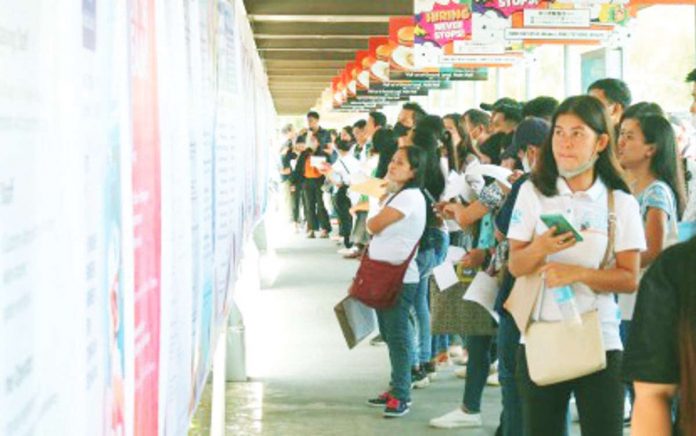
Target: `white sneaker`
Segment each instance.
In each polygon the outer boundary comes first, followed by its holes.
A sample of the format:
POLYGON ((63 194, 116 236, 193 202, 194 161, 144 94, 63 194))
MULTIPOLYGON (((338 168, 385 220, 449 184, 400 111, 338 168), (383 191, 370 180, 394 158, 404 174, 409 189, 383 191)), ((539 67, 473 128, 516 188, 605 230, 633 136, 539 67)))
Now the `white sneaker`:
POLYGON ((430 420, 430 426, 438 428, 443 428, 448 429, 460 427, 478 427, 482 426, 482 421, 480 413, 473 414, 464 412, 461 408, 458 408, 440 417, 430 420))
POLYGON ((337 253, 341 255, 345 255, 353 253, 355 251, 351 248, 342 248, 338 250, 337 249, 337 253))
POLYGON ((464 379, 466 378, 467 370, 466 366, 464 367, 455 369, 454 372, 455 376, 459 378, 464 379))
POLYGON ((489 386, 500 386, 499 378, 497 372, 494 373, 489 375, 487 379, 486 384, 489 386))
POLYGON ((448 347, 449 356, 452 358, 459 357, 464 355, 464 351, 462 346, 460 345, 452 345, 448 347))
POLYGON ((458 365, 463 366, 467 365, 468 361, 468 355, 464 354, 464 355, 452 357, 451 360, 454 364, 458 365))
POLYGON ((490 366, 489 370, 489 374, 497 373, 498 371, 498 360, 495 360, 490 366))

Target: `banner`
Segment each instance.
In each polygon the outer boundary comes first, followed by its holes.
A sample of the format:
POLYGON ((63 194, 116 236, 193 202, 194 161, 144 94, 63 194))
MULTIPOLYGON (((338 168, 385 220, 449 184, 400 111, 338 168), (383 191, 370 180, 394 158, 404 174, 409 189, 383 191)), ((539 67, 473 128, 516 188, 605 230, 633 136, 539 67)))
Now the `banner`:
POLYGON ((160 264, 161 244, 160 151, 157 74, 155 33, 156 29, 154 0, 130 0, 129 5, 130 9, 131 103, 133 150, 132 166, 134 262, 134 396, 134 435, 150 435, 158 432, 159 341, 160 317, 160 264))

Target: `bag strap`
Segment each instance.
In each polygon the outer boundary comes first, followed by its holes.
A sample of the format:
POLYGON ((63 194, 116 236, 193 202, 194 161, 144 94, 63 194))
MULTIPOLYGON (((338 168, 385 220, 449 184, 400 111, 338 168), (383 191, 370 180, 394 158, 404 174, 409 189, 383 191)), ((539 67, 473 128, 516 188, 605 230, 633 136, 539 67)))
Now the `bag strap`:
POLYGON ((617 219, 615 211, 615 196, 612 189, 608 189, 607 195, 608 211, 608 238, 606 250, 602 261, 599 266, 599 270, 606 268, 614 252, 615 243, 616 223, 617 219))

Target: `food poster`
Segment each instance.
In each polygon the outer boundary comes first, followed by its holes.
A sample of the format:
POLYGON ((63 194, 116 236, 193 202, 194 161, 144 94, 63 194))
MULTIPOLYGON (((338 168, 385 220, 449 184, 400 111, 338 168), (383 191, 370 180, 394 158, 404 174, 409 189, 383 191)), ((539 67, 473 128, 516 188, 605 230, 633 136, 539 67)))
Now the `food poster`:
POLYGON ((416 24, 413 16, 407 17, 391 17, 389 20, 389 39, 390 43, 389 58, 389 79, 392 81, 416 80, 421 81, 429 80, 434 81, 440 81, 438 66, 430 66, 426 68, 419 68, 416 63, 415 56, 415 38, 416 24))

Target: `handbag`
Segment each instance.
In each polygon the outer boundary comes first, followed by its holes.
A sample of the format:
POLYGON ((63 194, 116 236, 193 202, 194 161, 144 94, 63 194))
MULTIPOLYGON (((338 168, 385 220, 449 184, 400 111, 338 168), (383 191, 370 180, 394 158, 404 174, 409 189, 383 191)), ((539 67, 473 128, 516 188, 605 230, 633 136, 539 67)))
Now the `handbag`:
POLYGON ((489 313, 484 307, 477 303, 463 299, 469 286, 473 280, 473 276, 465 276, 463 280, 444 291, 440 291, 436 281, 431 277, 430 282, 431 334, 451 334, 485 336, 491 336, 496 334, 496 323, 489 313))
MULTIPOLYGON (((349 290, 349 295, 367 306, 377 309, 387 309, 394 306, 403 286, 403 279, 419 245, 419 240, 414 246, 409 256, 403 263, 395 265, 388 262, 375 260, 369 257, 369 244, 362 257, 357 271, 349 290)), ((385 205, 398 195, 398 191, 385 205)))
POLYGON ((359 301, 347 295, 333 308, 348 348, 351 349, 372 333, 377 327, 377 322, 374 309, 366 306, 359 301))
MULTIPOLYGON (((545 386, 585 376, 606 368, 606 352, 604 348, 599 312, 597 308, 582 315, 580 323, 572 323, 563 321, 549 322, 540 321, 532 322, 525 333, 526 355, 530 378, 534 383, 540 386, 545 386)), ((608 195, 608 239, 605 255, 598 269, 606 268, 613 253, 615 238, 616 215, 614 209, 614 198, 613 191, 609 190, 608 195)), ((543 302, 544 293, 542 291, 539 308, 543 302)))

